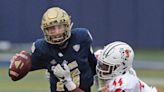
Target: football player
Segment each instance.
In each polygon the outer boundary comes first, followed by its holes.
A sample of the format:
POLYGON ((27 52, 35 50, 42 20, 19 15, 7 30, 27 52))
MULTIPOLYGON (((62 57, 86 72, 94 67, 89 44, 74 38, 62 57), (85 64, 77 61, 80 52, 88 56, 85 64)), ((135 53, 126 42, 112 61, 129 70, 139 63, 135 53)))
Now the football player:
MULTIPOLYGON (((31 63, 32 61, 32 66, 31 71, 37 70, 40 69, 47 69, 50 74, 50 80, 49 78, 50 84, 50 88, 51 92, 70 92, 68 91, 75 92, 73 91, 80 92, 90 92, 90 89, 93 83, 93 75, 96 74, 95 68, 96 68, 97 61, 92 50, 92 38, 88 30, 84 28, 78 28, 72 29, 72 23, 70 17, 67 13, 67 12, 62 9, 58 7, 52 7, 47 10, 44 14, 42 18, 41 26, 42 32, 43 30, 44 37, 43 39, 39 39, 35 42, 33 43, 31 56, 32 58, 31 63), (63 78, 57 74, 56 74, 59 69, 62 69, 60 68, 64 68, 68 69, 70 75, 68 79, 63 81, 63 78)), ((21 56, 22 51, 21 53, 15 55, 11 60, 14 61, 16 57, 21 56)))
POLYGON ((134 52, 132 48, 126 43, 118 41, 111 43, 104 47, 104 49, 100 50, 99 50, 96 52, 95 53, 98 60, 97 67, 96 65, 96 70, 98 78, 97 84, 99 88, 98 87, 99 92, 160 92, 154 87, 150 87, 145 83, 138 78, 132 66, 134 56, 134 52))

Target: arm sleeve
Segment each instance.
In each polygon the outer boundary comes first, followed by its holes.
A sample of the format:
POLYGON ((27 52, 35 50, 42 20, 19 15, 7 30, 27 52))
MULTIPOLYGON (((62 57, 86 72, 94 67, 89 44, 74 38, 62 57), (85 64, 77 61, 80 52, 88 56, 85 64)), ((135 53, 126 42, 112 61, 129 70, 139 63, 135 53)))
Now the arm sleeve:
POLYGON ((96 68, 97 60, 93 52, 92 47, 93 46, 90 46, 89 57, 88 59, 90 67, 91 67, 93 75, 96 75, 96 68))
POLYGON ((92 70, 93 75, 96 75, 96 70, 97 60, 93 52, 92 43, 93 40, 91 35, 89 31, 88 32, 88 37, 87 35, 89 46, 90 50, 89 48, 89 54, 88 52, 89 56, 88 54, 89 57, 88 58, 89 64, 92 70))
POLYGON ((39 49, 37 47, 35 43, 34 42, 31 49, 32 53, 32 66, 31 71, 32 71, 40 69, 45 69, 46 68, 45 61, 45 55, 41 53, 39 49))
POLYGON ((144 82, 140 80, 139 83, 139 87, 141 91, 142 92, 158 92, 156 88, 155 87, 151 87, 149 86, 144 82))

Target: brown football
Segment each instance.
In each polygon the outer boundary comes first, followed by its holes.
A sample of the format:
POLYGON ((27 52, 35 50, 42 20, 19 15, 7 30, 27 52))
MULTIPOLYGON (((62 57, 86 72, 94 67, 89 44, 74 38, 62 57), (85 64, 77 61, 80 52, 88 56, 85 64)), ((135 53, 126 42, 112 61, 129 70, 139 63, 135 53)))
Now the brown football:
POLYGON ((21 56, 17 56, 12 62, 10 65, 9 71, 9 75, 13 81, 16 81, 22 78, 28 73, 31 68, 32 64, 31 61, 31 57, 29 53, 25 51, 21 51, 23 52, 20 52, 21 56))

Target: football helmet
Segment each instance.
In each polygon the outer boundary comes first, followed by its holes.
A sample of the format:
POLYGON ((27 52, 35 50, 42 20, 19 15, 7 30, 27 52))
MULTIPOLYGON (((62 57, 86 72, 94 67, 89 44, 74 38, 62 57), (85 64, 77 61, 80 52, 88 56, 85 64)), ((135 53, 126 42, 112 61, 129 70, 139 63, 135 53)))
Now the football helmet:
POLYGON ((58 7, 51 7, 53 8, 49 8, 43 15, 41 24, 41 28, 44 34, 45 39, 48 43, 53 44, 60 44, 65 42, 66 40, 70 38, 71 34, 71 29, 72 25, 70 17, 64 10, 58 7), (52 34, 49 33, 47 29, 50 27, 51 27, 57 25, 64 25, 65 29, 64 34, 63 32, 62 37, 60 36, 56 36, 52 34))
POLYGON ((96 58, 97 60, 102 52, 102 49, 98 49, 95 53, 94 51, 94 54, 96 58))
POLYGON ((132 48, 126 43, 118 41, 111 43, 104 47, 104 48, 100 54, 98 60, 97 67, 96 65, 96 70, 97 74, 100 79, 111 79, 115 77, 123 74, 127 72, 132 66, 132 64, 134 56, 134 52, 132 48))

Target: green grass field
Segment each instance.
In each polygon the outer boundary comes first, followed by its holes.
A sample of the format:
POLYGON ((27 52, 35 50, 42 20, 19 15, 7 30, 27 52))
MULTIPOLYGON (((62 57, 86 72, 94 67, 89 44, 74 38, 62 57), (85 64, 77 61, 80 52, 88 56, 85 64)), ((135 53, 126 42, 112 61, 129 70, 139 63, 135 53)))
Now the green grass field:
POLYGON ((8 70, 5 68, 1 68, 0 71, 0 92, 50 92, 48 91, 49 89, 49 85, 48 81, 45 77, 44 75, 44 71, 36 71, 29 73, 26 77, 19 81, 14 82, 9 78, 8 74, 8 70))
MULTIPOLYGON (((0 92, 49 92, 49 85, 48 81, 45 77, 45 72, 44 70, 36 71, 29 73, 26 77, 19 81, 14 82, 9 78, 8 74, 8 70, 5 68, 0 68, 0 92)), ((150 85, 157 86, 157 87, 162 89, 163 91, 164 92, 164 81, 161 81, 164 80, 164 73, 163 71, 147 70, 137 70, 137 73, 141 79, 144 78, 148 78, 148 79, 150 78, 150 80, 147 80, 147 81, 150 85), (156 80, 157 78, 157 82, 153 82, 153 80, 151 80, 151 79, 155 79, 156 80), (160 81, 161 78, 162 80, 160 81), (158 81, 159 78, 159 82, 158 81)), ((96 92, 95 89, 95 87, 93 87, 92 90, 92 92, 96 92)))

